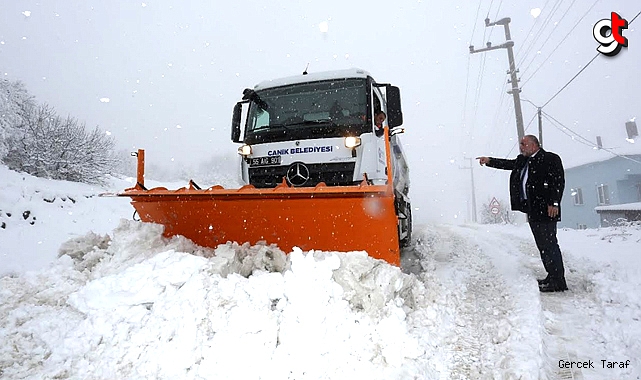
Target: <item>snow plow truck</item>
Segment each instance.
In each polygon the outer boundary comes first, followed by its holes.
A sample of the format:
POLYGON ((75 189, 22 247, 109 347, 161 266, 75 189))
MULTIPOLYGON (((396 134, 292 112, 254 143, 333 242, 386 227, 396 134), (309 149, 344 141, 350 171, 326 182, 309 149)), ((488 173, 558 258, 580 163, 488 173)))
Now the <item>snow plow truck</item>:
POLYGON ((400 266, 400 249, 411 241, 412 215, 409 194, 409 169, 399 137, 404 130, 399 87, 378 83, 365 71, 358 69, 313 73, 261 82, 252 89, 244 89, 242 98, 233 109, 231 140, 238 145, 240 176, 245 185, 236 189, 226 189, 218 185, 203 189, 191 180, 188 187, 172 190, 160 187, 147 189, 144 184, 144 150, 138 150, 137 185, 118 194, 132 199, 132 204, 142 221, 164 225, 164 236, 183 235, 199 245, 212 247, 232 241, 254 244, 260 241, 276 245, 286 253, 296 246, 303 250, 346 251, 366 251, 372 257, 400 266), (382 111, 387 117, 382 129, 377 128, 374 117, 382 111))

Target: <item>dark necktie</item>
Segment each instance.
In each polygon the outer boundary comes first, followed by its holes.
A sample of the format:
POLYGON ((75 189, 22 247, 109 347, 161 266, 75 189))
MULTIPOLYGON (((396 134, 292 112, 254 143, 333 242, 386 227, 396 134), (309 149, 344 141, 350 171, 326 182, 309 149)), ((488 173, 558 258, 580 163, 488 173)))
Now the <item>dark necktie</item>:
POLYGON ((526 199, 526 193, 524 181, 529 168, 529 158, 528 158, 521 172, 521 177, 520 175, 521 183, 521 199, 522 201, 526 199))
POLYGON ((529 158, 528 158, 522 170, 521 175, 521 181, 522 183, 524 179, 529 167, 529 158))

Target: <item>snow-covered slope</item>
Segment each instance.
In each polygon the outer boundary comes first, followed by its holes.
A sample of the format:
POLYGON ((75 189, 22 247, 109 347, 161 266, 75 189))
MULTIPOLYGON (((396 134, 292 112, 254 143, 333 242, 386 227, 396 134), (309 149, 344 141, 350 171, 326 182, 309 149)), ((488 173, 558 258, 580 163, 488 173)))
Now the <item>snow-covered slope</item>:
POLYGON ((95 197, 99 193, 131 186, 131 181, 113 179, 112 188, 100 189, 74 183, 47 181, 12 172, 0 166, 0 210, 5 227, 0 232, 0 378, 15 379, 65 378, 248 379, 372 379, 573 378, 594 379, 637 378, 641 373, 638 360, 641 349, 641 299, 637 291, 641 285, 641 231, 640 227, 558 232, 566 263, 569 292, 540 295, 534 279, 544 272, 527 226, 415 226, 416 244, 404 253, 415 258, 421 271, 411 275, 360 252, 284 252, 270 245, 229 244, 213 249, 200 248, 183 238, 164 239, 159 226, 131 221, 132 209, 127 199, 95 197), (592 361, 594 368, 563 368, 565 361, 592 361), (626 368, 607 368, 607 362, 629 363, 626 368))

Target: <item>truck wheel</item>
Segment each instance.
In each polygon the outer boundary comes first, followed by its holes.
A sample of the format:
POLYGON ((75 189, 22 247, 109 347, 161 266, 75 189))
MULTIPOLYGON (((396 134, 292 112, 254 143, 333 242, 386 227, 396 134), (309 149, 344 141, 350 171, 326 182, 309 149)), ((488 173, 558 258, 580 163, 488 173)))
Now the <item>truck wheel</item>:
POLYGON ((411 204, 407 202, 405 210, 405 213, 407 217, 406 222, 406 229, 407 233, 405 238, 401 240, 401 247, 405 247, 409 246, 411 242, 412 228, 412 221, 411 204))

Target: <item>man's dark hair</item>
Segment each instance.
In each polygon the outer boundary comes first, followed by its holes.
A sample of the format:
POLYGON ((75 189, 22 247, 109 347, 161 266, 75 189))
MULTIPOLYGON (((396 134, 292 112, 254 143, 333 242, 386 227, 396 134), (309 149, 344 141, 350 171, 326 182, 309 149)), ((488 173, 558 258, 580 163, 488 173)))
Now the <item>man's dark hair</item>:
POLYGON ((531 141, 535 143, 537 147, 540 147, 540 143, 538 139, 535 135, 527 135, 523 137, 525 137, 529 138, 531 141))

